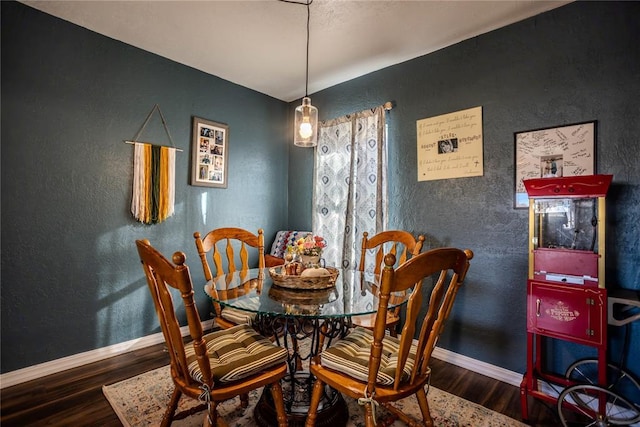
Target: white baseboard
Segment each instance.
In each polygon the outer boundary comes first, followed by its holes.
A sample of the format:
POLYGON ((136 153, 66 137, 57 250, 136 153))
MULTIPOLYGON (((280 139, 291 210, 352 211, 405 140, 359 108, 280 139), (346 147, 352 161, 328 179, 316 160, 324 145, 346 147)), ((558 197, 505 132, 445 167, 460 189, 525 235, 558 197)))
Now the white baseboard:
MULTIPOLYGON (((164 342, 164 337, 162 333, 158 333, 114 345, 76 354, 66 357, 16 370, 0 375, 0 390, 5 388, 59 372, 102 360, 128 352, 144 348, 164 342)), ((207 330, 213 326, 214 320, 202 321, 203 329, 207 330)), ((189 334, 188 325, 181 328, 182 335, 185 336, 189 334)))
POLYGON ((523 374, 512 371, 484 362, 459 354, 450 351, 442 348, 436 347, 431 355, 438 359, 489 377, 514 386, 519 387, 523 377, 523 374))
MULTIPOLYGON (((164 342, 162 333, 156 334, 74 355, 13 371, 0 375, 0 389, 5 388, 66 370, 102 360, 118 355, 164 342)), ((518 373, 440 348, 436 347, 433 353, 433 357, 483 375, 518 387, 522 379, 522 374, 518 373)), ((210 329, 213 325, 213 320, 203 321, 203 329, 210 329)), ((184 337, 188 334, 188 326, 180 328, 184 337)))

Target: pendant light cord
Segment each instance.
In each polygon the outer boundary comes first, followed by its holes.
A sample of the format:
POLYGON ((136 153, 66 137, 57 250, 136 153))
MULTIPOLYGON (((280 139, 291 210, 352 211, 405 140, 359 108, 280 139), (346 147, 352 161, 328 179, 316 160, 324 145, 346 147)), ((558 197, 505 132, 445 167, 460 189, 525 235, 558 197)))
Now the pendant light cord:
POLYGON ((313 0, 307 0, 307 24, 306 57, 306 68, 305 91, 305 97, 308 97, 308 86, 309 64, 309 50, 310 28, 310 5, 313 0))
POLYGON ((307 9, 307 28, 306 51, 306 65, 305 88, 305 97, 308 97, 308 86, 309 64, 309 49, 310 43, 309 45, 310 35, 310 6, 314 0, 305 0, 304 2, 293 0, 279 0, 280 2, 287 3, 302 5, 306 5, 307 9))

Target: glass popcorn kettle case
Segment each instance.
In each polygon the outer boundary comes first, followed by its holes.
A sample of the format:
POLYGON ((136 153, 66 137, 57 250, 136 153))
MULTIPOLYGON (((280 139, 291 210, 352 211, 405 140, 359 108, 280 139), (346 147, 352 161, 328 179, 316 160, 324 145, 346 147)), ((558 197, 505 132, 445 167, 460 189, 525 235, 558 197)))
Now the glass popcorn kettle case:
POLYGON ((529 279, 571 284, 592 287, 604 287, 604 269, 605 197, 613 175, 590 175, 583 176, 556 178, 545 178, 525 180, 524 184, 530 199, 529 214, 529 279))

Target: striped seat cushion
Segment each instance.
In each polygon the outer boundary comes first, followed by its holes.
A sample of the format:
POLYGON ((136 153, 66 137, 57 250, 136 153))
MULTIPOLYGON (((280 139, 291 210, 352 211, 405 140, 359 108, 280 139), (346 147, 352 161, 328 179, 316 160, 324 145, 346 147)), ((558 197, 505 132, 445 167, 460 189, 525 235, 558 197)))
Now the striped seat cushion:
MULTIPOLYGON (((287 350, 274 344, 268 339, 260 335, 248 325, 239 325, 228 329, 207 334, 204 338, 209 356, 214 382, 227 383, 239 380, 258 373, 264 369, 279 364, 287 359, 287 350)), ((202 375, 199 368, 193 346, 189 344, 185 346, 190 375, 194 380, 202 382, 202 375)))
POLYGON ((223 307, 221 311, 221 317, 233 323, 238 324, 244 324, 251 325, 257 314, 251 312, 231 307, 223 307))
MULTIPOLYGON (((373 342, 373 332, 357 326, 346 337, 336 342, 321 353, 321 365, 330 369, 342 372, 358 380, 366 382, 368 377, 369 359, 373 342)), ((397 356, 400 345, 399 339, 386 335, 383 341, 383 347, 380 366, 376 381, 380 385, 390 385, 394 383, 398 359, 397 356)), ((403 381, 408 379, 415 362, 416 352, 416 346, 412 345, 401 379, 403 381)))

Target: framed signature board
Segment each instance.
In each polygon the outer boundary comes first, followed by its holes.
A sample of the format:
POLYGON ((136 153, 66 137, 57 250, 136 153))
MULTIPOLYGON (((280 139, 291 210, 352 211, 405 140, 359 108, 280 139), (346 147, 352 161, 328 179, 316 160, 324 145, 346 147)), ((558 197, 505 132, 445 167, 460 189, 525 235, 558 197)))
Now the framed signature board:
POLYGON ((514 208, 529 208, 529 199, 524 186, 523 181, 527 179, 538 178, 587 175, 595 174, 596 161, 595 156, 596 121, 591 121, 555 127, 545 128, 514 133, 515 147, 515 187, 514 208))

